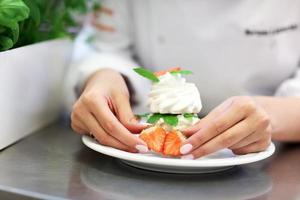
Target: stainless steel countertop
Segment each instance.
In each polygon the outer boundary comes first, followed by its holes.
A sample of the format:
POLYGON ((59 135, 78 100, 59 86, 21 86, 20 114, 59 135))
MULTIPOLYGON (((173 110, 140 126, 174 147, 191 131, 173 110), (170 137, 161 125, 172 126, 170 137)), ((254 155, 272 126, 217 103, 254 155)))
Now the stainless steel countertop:
POLYGON ((0 152, 0 199, 29 199, 33 198, 52 199, 81 199, 88 200, 98 199, 123 200, 136 199, 151 200, 202 199, 264 199, 279 200, 300 199, 300 145, 291 145, 279 146, 275 155, 270 159, 254 164, 238 167, 223 173, 200 175, 185 175, 167 174, 145 171, 127 166, 116 160, 93 151, 83 145, 79 136, 72 133, 70 129, 58 124, 54 124, 32 135, 12 146, 0 152))

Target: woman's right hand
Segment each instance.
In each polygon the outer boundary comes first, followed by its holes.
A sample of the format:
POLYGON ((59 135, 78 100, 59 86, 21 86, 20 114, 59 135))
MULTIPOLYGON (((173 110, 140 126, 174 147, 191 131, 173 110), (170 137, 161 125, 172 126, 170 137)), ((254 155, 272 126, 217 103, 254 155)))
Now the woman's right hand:
POLYGON ((89 78, 80 97, 74 105, 71 117, 71 127, 75 132, 83 134, 91 134, 96 138, 98 142, 104 145, 131 152, 138 152, 145 153, 148 149, 146 143, 131 133, 138 133, 147 127, 138 123, 131 109, 130 102, 130 97, 128 89, 124 80, 120 73, 110 69, 101 69, 89 78))

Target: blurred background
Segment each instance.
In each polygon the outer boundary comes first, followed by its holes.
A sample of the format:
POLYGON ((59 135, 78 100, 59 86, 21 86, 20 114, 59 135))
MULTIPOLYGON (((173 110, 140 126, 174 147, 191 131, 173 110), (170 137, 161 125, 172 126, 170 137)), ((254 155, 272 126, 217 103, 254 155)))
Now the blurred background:
POLYGON ((96 10, 100 8, 100 2, 93 0, 0 0, 0 50, 2 51, 30 44, 47 40, 65 37, 74 37, 79 31, 86 13, 91 10, 96 10))

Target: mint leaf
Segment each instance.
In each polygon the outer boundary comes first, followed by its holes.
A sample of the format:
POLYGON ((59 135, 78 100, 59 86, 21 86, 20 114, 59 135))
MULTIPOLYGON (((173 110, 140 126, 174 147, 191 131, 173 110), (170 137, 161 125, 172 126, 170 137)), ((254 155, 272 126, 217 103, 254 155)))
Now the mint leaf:
POLYGON ((166 114, 162 116, 165 123, 170 125, 173 126, 177 126, 178 122, 178 120, 177 115, 166 114))
MULTIPOLYGON (((177 126, 178 124, 178 120, 177 116, 179 115, 173 114, 165 114, 155 113, 151 115, 147 121, 149 123, 154 124, 158 122, 161 118, 165 121, 163 122, 171 126, 177 126)), ((146 115, 149 116, 149 115, 150 114, 146 115)))
POLYGON ((185 116, 183 117, 190 121, 192 121, 194 117, 195 118, 199 118, 198 117, 196 114, 190 113, 186 113, 182 116, 185 116))
POLYGON ((173 74, 177 74, 188 75, 193 74, 193 72, 189 70, 180 70, 178 71, 173 71, 169 73, 173 74))
POLYGON ((134 68, 133 70, 140 75, 154 82, 159 82, 159 80, 154 74, 154 73, 149 70, 142 68, 134 68))
POLYGON ((147 121, 147 123, 155 124, 162 116, 162 115, 158 113, 154 113, 156 114, 151 115, 147 121))
POLYGON ((185 113, 183 116, 186 118, 194 117, 196 115, 192 113, 185 113))

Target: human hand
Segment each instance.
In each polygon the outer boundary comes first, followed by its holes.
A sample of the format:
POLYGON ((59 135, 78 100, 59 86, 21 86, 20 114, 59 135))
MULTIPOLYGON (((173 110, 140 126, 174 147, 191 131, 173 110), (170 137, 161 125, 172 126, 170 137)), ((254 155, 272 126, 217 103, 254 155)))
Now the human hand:
POLYGON ((138 133, 146 127, 138 123, 131 109, 128 90, 125 82, 122 76, 117 71, 107 69, 100 70, 90 77, 86 84, 82 94, 75 104, 74 104, 71 116, 71 127, 75 132, 83 134, 92 134, 98 142, 104 145, 131 152, 138 152, 145 153, 148 149, 146 143, 131 133, 138 133))
POLYGON ((224 148, 229 148, 236 154, 245 154, 253 152, 257 152, 265 150, 269 145, 271 141, 271 135, 272 129, 269 116, 265 111, 253 98, 245 96, 246 97, 233 97, 225 101, 194 126, 183 131, 189 137, 182 146, 180 150, 183 155, 181 159, 193 159, 201 157, 217 151, 224 148))

